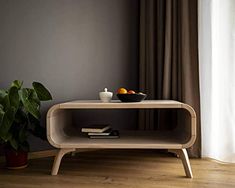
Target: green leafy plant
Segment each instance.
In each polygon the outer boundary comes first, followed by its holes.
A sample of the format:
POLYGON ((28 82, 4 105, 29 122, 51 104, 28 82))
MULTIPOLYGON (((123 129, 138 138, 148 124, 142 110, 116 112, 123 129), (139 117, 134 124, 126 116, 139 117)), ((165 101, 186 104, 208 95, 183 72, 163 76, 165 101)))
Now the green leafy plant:
POLYGON ((10 147, 17 151, 20 150, 29 151, 29 144, 27 140, 29 133, 46 140, 46 133, 45 129, 40 124, 40 111, 41 101, 47 101, 53 99, 50 93, 41 83, 37 82, 32 83, 33 88, 22 88, 23 82, 16 80, 12 82, 12 83, 9 89, 1 89, 0 92, 0 142, 6 144, 7 147, 10 147))

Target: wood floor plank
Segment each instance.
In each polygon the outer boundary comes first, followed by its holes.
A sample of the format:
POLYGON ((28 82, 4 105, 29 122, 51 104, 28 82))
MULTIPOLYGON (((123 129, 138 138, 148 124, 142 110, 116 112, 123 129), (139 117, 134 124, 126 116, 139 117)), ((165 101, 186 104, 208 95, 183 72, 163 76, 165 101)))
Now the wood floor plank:
POLYGON ((2 162, 0 165, 0 188, 65 188, 69 187, 70 188, 118 188, 154 188, 158 187, 163 188, 183 188, 185 187, 196 188, 200 187, 205 188, 230 188, 235 187, 235 165, 224 164, 220 164, 213 161, 200 159, 190 159, 194 176, 194 178, 192 179, 185 178, 183 167, 180 159, 176 158, 171 155, 163 153, 158 153, 154 150, 99 150, 97 151, 78 153, 74 156, 68 155, 63 158, 59 173, 57 176, 51 176, 50 174, 53 161, 53 158, 47 158, 31 160, 28 168, 14 171, 5 169, 2 162))

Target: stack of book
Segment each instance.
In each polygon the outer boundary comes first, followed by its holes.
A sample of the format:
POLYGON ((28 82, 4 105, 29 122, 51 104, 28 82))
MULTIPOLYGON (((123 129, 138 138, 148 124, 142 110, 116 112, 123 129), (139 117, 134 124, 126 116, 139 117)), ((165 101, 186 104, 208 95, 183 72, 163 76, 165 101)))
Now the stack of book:
POLYGON ((87 133, 88 137, 94 139, 101 139, 99 138, 108 139, 119 138, 119 132, 118 130, 114 130, 108 125, 93 125, 85 127, 84 126, 81 130, 81 132, 86 133, 87 133))

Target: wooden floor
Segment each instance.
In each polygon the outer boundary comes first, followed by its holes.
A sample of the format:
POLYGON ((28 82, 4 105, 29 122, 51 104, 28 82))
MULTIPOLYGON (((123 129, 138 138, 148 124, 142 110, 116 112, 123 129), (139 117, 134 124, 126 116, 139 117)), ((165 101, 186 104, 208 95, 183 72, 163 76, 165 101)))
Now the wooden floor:
POLYGON ((72 157, 70 155, 64 158, 58 176, 49 176, 52 165, 52 158, 37 159, 31 160, 28 168, 14 171, 6 170, 1 163, 0 166, 0 188, 76 188, 130 188, 154 188, 158 187, 163 188, 175 187, 181 188, 185 187, 190 188, 208 188, 206 187, 216 188, 235 187, 235 165, 221 164, 209 160, 195 159, 191 159, 191 163, 194 175, 194 179, 185 178, 185 176, 182 165, 180 160, 167 154, 160 154, 153 150, 99 150, 101 151, 85 152, 72 157))

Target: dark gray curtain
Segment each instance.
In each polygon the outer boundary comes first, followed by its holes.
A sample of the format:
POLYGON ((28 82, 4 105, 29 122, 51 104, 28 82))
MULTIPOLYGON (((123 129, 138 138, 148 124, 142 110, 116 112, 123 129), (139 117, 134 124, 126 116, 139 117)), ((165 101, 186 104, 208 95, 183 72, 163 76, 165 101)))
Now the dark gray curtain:
MULTIPOLYGON (((198 62, 198 33, 197 10, 197 0, 140 0, 140 57, 139 76, 140 90, 145 91, 148 95, 148 99, 171 99, 184 102, 192 106, 195 110, 197 114, 197 139, 194 145, 188 150, 191 157, 201 157, 201 140, 200 117, 199 77, 198 62)), ((174 129, 177 125, 172 122, 177 122, 183 126, 187 126, 188 121, 180 117, 179 112, 166 110, 145 110, 147 111, 140 111, 139 122, 140 129, 174 129)))

